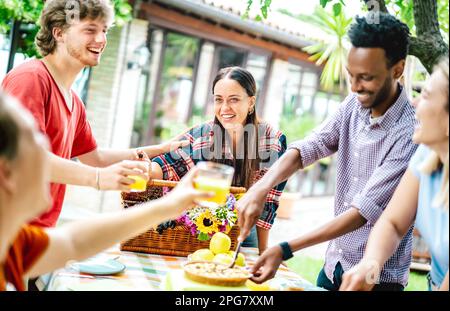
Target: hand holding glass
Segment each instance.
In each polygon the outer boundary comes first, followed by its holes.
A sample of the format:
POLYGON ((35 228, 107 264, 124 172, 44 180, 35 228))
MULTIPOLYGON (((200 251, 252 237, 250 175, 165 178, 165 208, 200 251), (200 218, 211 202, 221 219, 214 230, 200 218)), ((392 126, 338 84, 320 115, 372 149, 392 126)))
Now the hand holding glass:
POLYGON ((199 205, 210 208, 215 208, 226 203, 228 193, 229 193, 234 173, 234 167, 212 162, 200 162, 197 164, 198 170, 197 175, 194 181, 194 187, 199 190, 207 192, 212 192, 215 194, 213 197, 205 199, 199 202, 199 205))
POLYGON ((129 175, 128 178, 135 180, 135 182, 129 186, 131 192, 141 192, 146 191, 147 185, 147 181, 143 178, 141 176, 135 175, 129 175))
POLYGON ((129 186, 131 192, 142 192, 146 190, 147 185, 147 181, 143 178, 139 176, 135 175, 129 175, 128 178, 135 180, 135 182, 129 186))

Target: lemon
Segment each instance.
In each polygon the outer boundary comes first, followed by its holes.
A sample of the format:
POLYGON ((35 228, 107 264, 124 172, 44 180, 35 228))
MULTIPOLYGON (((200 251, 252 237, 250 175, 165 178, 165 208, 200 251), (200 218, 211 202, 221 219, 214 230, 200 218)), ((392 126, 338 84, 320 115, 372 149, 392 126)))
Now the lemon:
MULTIPOLYGON (((236 265, 243 267, 245 267, 245 258, 244 254, 240 253, 239 253, 237 258, 236 261, 236 265)), ((233 258, 234 258, 235 252, 233 251, 229 251, 228 254, 233 258)))
POLYGON ((211 250, 207 249, 200 249, 196 251, 191 255, 191 260, 194 261, 212 261, 214 257, 214 253, 211 250))
POLYGON ((231 264, 233 258, 226 253, 221 253, 214 256, 213 262, 214 262, 227 265, 231 264))
POLYGON ((217 255, 218 254, 226 253, 230 250, 231 244, 231 240, 229 236, 221 232, 217 232, 219 233, 215 233, 211 239, 210 243, 209 248, 213 253, 217 255))
POLYGON ((253 291, 270 291, 271 289, 268 283, 269 282, 265 282, 261 284, 258 284, 250 280, 247 280, 245 284, 247 288, 248 288, 253 291))

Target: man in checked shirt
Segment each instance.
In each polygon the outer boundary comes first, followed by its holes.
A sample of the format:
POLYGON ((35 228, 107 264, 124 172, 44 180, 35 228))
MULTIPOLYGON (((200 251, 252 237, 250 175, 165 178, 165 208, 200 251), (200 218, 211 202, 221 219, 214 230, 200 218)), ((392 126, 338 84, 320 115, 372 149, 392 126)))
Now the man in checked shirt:
MULTIPOLYGON (((330 241, 326 254, 325 264, 317 279, 317 285, 330 290, 339 290, 343 273, 357 264, 362 258, 370 231, 390 200, 417 147, 411 139, 415 124, 414 111, 403 88, 397 81, 403 74, 409 43, 409 28, 391 15, 380 13, 378 22, 371 21, 368 17, 356 19, 349 32, 352 47, 348 56, 347 70, 350 78, 352 93, 344 101, 337 112, 306 138, 290 145, 287 152, 275 163, 261 180, 253 186, 237 205, 241 230, 240 239, 244 239, 262 211, 264 199, 270 189, 285 180, 295 172, 337 152, 337 162, 336 193, 334 207, 335 218, 316 230, 288 242, 281 243, 266 250, 252 268, 253 280, 259 283, 273 277, 281 262, 292 257, 292 252, 326 241, 330 241)), ((412 226, 394 254, 381 269, 380 280, 373 290, 403 290, 408 280, 412 243, 412 226)))

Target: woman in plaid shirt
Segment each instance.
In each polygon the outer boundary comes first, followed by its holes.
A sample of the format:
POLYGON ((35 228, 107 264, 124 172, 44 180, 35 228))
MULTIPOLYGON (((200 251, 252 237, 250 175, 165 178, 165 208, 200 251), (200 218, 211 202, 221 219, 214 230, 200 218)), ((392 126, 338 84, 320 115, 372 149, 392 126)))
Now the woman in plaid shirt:
MULTIPOLYGON (((287 147, 285 135, 274 129, 266 123, 259 121, 255 112, 256 96, 256 83, 251 73, 240 67, 229 67, 220 70, 213 83, 214 107, 215 116, 214 120, 194 127, 190 129, 179 138, 190 140, 190 145, 172 152, 164 154, 153 159, 151 178, 177 181, 200 161, 211 161, 229 165, 235 168, 235 173, 232 185, 249 188, 262 177, 274 162, 283 155, 287 147)), ((267 195, 263 212, 252 233, 244 242, 243 246, 259 247, 260 252, 267 248, 268 238, 268 233, 274 221, 279 203, 279 198, 287 182, 283 182, 274 187, 267 195)))

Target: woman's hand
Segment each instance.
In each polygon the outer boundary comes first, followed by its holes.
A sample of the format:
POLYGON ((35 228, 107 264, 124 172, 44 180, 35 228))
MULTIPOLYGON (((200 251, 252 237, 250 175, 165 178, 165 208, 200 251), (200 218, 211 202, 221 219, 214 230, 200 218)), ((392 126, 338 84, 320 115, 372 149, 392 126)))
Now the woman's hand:
POLYGON ((371 291, 379 279, 380 272, 380 268, 378 263, 374 261, 363 260, 357 265, 343 274, 342 284, 339 289, 341 291, 371 291))
POLYGON ((170 213, 172 217, 177 217, 183 213, 186 210, 193 207, 196 203, 197 200, 213 197, 215 193, 200 191, 194 188, 194 184, 193 182, 198 170, 196 167, 195 167, 186 174, 175 188, 164 197, 162 198, 168 206, 168 213, 170 213))
POLYGON ((282 250, 280 246, 276 245, 266 250, 258 259, 250 270, 253 275, 252 280, 257 283, 262 283, 274 277, 276 273, 278 268, 282 262, 282 250))
POLYGON ((146 161, 150 163, 151 163, 151 161, 149 157, 146 152, 138 148, 132 150, 133 154, 132 159, 130 160, 141 161, 146 161))

